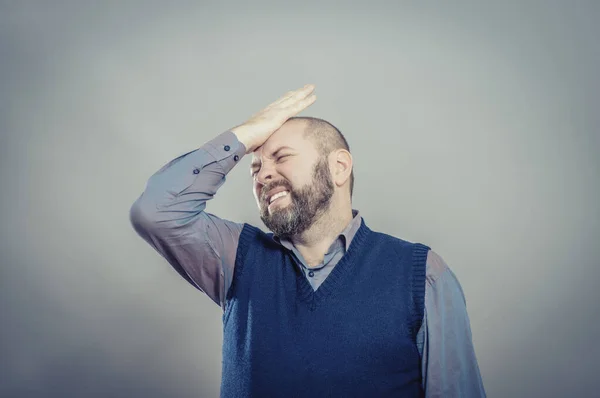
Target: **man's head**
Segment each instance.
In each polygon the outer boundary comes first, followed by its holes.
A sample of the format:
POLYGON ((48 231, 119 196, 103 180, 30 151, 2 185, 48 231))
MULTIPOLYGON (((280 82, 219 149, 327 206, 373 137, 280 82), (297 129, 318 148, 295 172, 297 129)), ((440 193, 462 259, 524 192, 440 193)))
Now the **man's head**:
POLYGON ((342 204, 350 208, 354 181, 352 166, 352 159, 347 142, 339 130, 329 123, 321 119, 306 117, 295 117, 290 119, 253 153, 253 159, 251 170, 254 180, 254 194, 258 204, 261 218, 265 225, 278 236, 288 238, 302 233, 323 215, 336 210, 342 204))

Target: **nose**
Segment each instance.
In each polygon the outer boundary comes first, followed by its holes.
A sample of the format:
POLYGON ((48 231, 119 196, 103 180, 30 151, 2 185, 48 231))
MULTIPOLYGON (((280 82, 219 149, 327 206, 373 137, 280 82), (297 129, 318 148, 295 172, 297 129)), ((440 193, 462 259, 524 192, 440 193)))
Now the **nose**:
POLYGON ((255 176, 256 180, 260 185, 264 185, 272 181, 274 177, 275 172, 273 167, 264 162, 261 166, 260 170, 258 172, 255 176))

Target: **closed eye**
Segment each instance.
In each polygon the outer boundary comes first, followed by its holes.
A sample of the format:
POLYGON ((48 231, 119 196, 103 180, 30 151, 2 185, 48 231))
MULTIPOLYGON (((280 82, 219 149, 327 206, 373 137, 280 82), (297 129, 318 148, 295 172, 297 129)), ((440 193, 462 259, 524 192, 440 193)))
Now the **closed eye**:
MULTIPOLYGON (((282 161, 282 159, 286 158, 293 155, 289 154, 285 154, 287 155, 283 155, 276 158, 277 163, 278 162, 282 161)), ((251 177, 253 177, 257 174, 260 169, 261 168, 257 168, 257 169, 251 171, 251 177)))

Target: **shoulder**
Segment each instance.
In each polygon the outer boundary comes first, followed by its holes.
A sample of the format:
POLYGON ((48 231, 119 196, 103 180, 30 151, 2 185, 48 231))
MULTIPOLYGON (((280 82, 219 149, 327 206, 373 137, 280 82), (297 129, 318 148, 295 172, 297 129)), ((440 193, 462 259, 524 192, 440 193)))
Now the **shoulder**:
POLYGON ((381 232, 374 232, 374 233, 387 244, 393 244, 390 246, 400 250, 409 250, 413 253, 419 252, 420 257, 426 255, 425 268, 427 284, 432 285, 439 279, 449 272, 450 268, 444 259, 436 252, 427 245, 422 243, 413 242, 406 240, 381 232))
POLYGON ((448 272, 449 267, 445 260, 440 255, 425 244, 413 242, 382 232, 371 230, 372 235, 386 245, 390 246, 399 251, 403 251, 409 249, 417 249, 422 252, 426 251, 426 276, 427 284, 431 285, 448 272))
POLYGON ((442 272, 440 265, 443 261, 437 254, 433 252, 429 246, 425 244, 406 240, 386 233, 375 231, 371 231, 372 236, 382 244, 387 249, 391 249, 395 251, 398 258, 407 260, 412 258, 412 264, 425 265, 426 271, 426 278, 437 278, 442 272), (436 264, 429 265, 432 261, 436 264), (438 259, 442 261, 437 261, 438 259))
POLYGON ((397 250, 412 249, 418 243, 411 242, 389 234, 382 232, 370 230, 371 239, 376 242, 387 247, 393 248, 397 250))
POLYGON ((431 285, 435 284, 437 280, 438 280, 449 270, 449 266, 441 256, 433 250, 429 250, 427 255, 426 268, 426 279, 428 284, 431 285))

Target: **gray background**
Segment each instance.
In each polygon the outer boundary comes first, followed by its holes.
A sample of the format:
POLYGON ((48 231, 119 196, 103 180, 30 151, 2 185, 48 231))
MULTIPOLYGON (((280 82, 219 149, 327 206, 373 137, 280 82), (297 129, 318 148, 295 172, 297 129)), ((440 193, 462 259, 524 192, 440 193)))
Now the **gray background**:
MULTIPOLYGON (((592 2, 407 2, 365 2, 361 5, 306 2, 284 5, 279 2, 210 2, 55 2, 3 1, 0 6, 1 256, 0 294, 1 354, 1 397, 217 397, 221 370, 221 309, 181 279, 131 228, 127 213, 152 173, 169 161, 241 122, 288 90, 315 82, 319 100, 303 114, 326 118, 347 135, 355 161, 356 186, 354 205, 373 229, 427 244, 442 255, 459 278, 465 292, 479 364, 489 397, 600 397, 597 387, 600 325, 596 285, 600 275, 599 136, 600 7, 592 2)), ((246 156, 206 209, 225 218, 261 225, 252 193, 246 156)))

